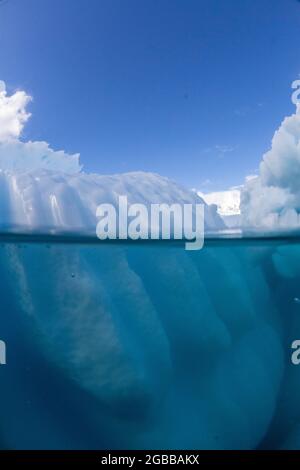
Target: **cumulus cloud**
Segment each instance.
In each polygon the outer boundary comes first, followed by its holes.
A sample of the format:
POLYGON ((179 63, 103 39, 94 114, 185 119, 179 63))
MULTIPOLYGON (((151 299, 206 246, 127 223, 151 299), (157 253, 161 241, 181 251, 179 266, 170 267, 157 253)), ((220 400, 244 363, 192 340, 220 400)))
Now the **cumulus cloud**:
POLYGON ((5 142, 12 139, 19 138, 23 129, 24 125, 30 117, 30 113, 26 112, 26 107, 32 98, 23 91, 18 91, 9 97, 7 94, 6 87, 4 82, 0 80, 0 142, 5 142))
POLYGON ((274 228, 299 226, 300 222, 300 179, 300 107, 298 106, 294 114, 285 118, 273 137, 271 149, 264 155, 259 168, 259 172, 258 176, 247 181, 241 195, 241 209, 243 225, 248 226, 266 226, 274 228))
POLYGON ((5 83, 0 80, 0 170, 14 171, 23 170, 31 170, 40 168, 53 171, 61 171, 67 173, 75 173, 80 171, 81 167, 79 163, 79 154, 70 155, 62 151, 54 151, 47 142, 40 141, 30 142, 24 142, 20 140, 23 128, 31 115, 26 108, 32 98, 23 91, 17 91, 13 94, 8 96, 5 83))

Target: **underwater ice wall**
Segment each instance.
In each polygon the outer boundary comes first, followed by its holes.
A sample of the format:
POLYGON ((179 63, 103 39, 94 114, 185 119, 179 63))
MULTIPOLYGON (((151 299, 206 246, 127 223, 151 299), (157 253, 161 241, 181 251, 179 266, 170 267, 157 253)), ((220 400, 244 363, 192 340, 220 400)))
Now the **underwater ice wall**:
POLYGON ((11 406, 0 410, 1 422, 9 422, 4 435, 9 447, 62 447, 95 446, 99 448, 254 448, 259 446, 269 431, 276 412, 285 367, 284 356, 284 332, 280 311, 271 293, 263 268, 270 258, 252 248, 208 248, 191 254, 171 243, 163 246, 129 246, 29 245, 22 247, 8 244, 1 252, 1 266, 5 267, 6 276, 3 280, 1 295, 13 303, 10 309, 11 332, 21 322, 22 344, 30 344, 31 356, 29 378, 25 390, 21 386, 25 371, 18 373, 18 357, 12 365, 11 381, 3 383, 2 394, 11 406), (22 406, 27 387, 32 407, 22 406), (24 437, 23 422, 33 415, 24 437), (75 433, 72 424, 74 420, 80 422, 80 432, 75 433), (8 417, 11 409, 18 409, 17 419, 8 417), (50 420, 50 426, 43 427, 39 417, 50 420), (58 402, 65 401, 60 409, 58 402), (48 375, 49 366, 54 370, 48 375))

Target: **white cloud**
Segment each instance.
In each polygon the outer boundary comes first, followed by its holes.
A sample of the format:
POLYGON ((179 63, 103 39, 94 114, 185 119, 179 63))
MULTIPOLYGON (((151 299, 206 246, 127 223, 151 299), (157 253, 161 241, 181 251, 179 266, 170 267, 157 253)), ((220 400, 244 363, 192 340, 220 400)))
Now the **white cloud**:
POLYGON ((237 147, 226 145, 216 145, 215 148, 218 152, 223 153, 221 154, 229 153, 233 152, 236 148, 237 147))
POLYGON ((245 181, 246 183, 257 178, 259 176, 256 174, 249 174, 251 175, 247 175, 245 178, 245 181))
POLYGON ((237 148, 237 146, 228 145, 224 144, 217 144, 212 147, 208 147, 203 149, 202 153, 206 153, 204 154, 210 153, 214 153, 218 155, 220 158, 220 156, 224 156, 226 153, 230 153, 235 151, 237 148))
POLYGON ((0 142, 5 142, 9 140, 19 138, 25 124, 30 117, 30 113, 26 112, 26 107, 32 98, 23 91, 18 91, 9 97, 7 94, 6 87, 4 82, 0 80, 0 142))
POLYGON ((17 91, 8 97, 4 81, 0 81, 0 169, 9 171, 12 170, 16 171, 21 170, 41 168, 54 171, 58 170, 67 173, 75 173, 80 171, 81 167, 79 163, 79 154, 70 155, 62 151, 54 151, 47 142, 40 141, 32 142, 23 142, 20 140, 23 129, 31 114, 25 110, 32 98, 23 91, 17 91))
POLYGON ((200 183, 200 188, 202 188, 207 187, 212 185, 214 183, 208 178, 204 180, 200 183))

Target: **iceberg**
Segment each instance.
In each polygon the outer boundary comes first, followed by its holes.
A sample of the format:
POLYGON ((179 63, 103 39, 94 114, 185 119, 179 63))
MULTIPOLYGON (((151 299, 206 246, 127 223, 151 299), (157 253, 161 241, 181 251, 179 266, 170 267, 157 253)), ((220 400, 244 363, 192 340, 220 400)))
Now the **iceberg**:
MULTIPOLYGON (((2 447, 14 449, 245 449, 299 446, 300 409, 293 384, 298 382, 294 371, 285 363, 289 327, 300 317, 285 314, 297 305, 288 301, 298 296, 297 287, 300 274, 296 262, 299 257, 297 248, 260 244, 249 241, 241 244, 214 240, 201 251, 187 252, 172 242, 139 244, 86 243, 77 235, 96 228, 96 208, 101 203, 117 204, 118 195, 127 195, 129 203, 204 203, 206 232, 221 230, 225 227, 215 205, 208 206, 197 194, 164 177, 151 173, 138 172, 116 175, 86 174, 81 167, 78 156, 55 151, 45 142, 21 142, 21 131, 29 117, 26 107, 30 99, 23 91, 8 97, 4 84, 0 83, 0 227, 3 232, 14 229, 38 233, 68 231, 70 235, 62 241, 29 239, 16 241, 4 238, 0 246, 1 298, 1 334, 7 345, 7 364, 1 371, 0 383, 1 389, 0 430, 2 447), (294 409, 296 405, 295 422, 290 421, 294 409)), ((256 202, 249 185, 243 203, 251 223, 256 202)), ((258 184, 273 190, 267 178, 258 184)), ((287 194, 285 187, 277 182, 279 190, 287 194)), ((262 214, 269 212, 262 207, 262 214)))
MULTIPOLYGON (((215 231, 225 227, 214 206, 207 206, 200 197, 167 178, 153 173, 135 172, 117 175, 102 175, 79 172, 70 174, 62 171, 52 171, 44 168, 7 170, 2 168, 0 172, 0 226, 5 227, 17 226, 32 230, 51 229, 86 231, 90 229, 95 235, 97 226, 96 210, 99 204, 106 203, 118 206, 118 196, 127 196, 128 204, 141 203, 145 205, 166 203, 193 204, 205 204, 205 230, 215 231)), ((1 161, 1 145, 0 147, 0 165, 1 161)))
POLYGON ((211 205, 215 204, 217 207, 217 212, 221 217, 225 224, 229 229, 236 229, 240 227, 240 197, 241 187, 235 187, 225 191, 219 191, 215 192, 207 193, 198 192, 197 194, 204 199, 207 204, 211 205))
POLYGON ((300 188, 299 184, 300 170, 300 106, 297 105, 296 112, 290 116, 286 117, 274 135, 271 149, 264 156, 259 168, 259 173, 256 178, 253 178, 247 181, 241 193, 241 205, 242 227, 263 227, 271 229, 283 229, 296 228, 300 226, 300 188))
MULTIPOLYGON (((244 252, 229 248, 207 249, 191 255, 181 248, 165 245, 141 247, 122 245, 81 245, 75 238, 72 244, 33 243, 22 245, 8 243, 3 245, 0 255, 3 274, 1 290, 2 302, 9 305, 10 322, 5 333, 13 337, 17 323, 21 326, 22 341, 30 347, 30 382, 25 393, 17 359, 13 376, 2 384, 2 394, 11 405, 1 412, 2 421, 9 424, 4 431, 6 446, 13 448, 197 448, 256 448, 267 432, 275 412, 284 371, 282 335, 279 324, 279 315, 265 278, 262 254, 259 263, 253 264, 255 253, 250 247, 244 252), (25 439, 22 425, 10 416, 12 408, 17 409, 22 423, 31 420, 25 439), (34 409, 24 406, 20 393, 27 395, 34 409), (41 417, 48 422, 51 413, 51 425, 44 431, 40 425, 41 417), (72 424, 75 418, 80 424, 80 431, 74 432, 72 424), (57 395, 68 399, 68 406, 56 400, 57 395), (11 389, 23 391, 11 397, 11 389)), ((42 227, 71 230, 74 235, 91 226, 95 230, 97 205, 102 202, 116 203, 119 194, 127 194, 129 202, 195 203, 199 197, 166 178, 153 174, 139 172, 111 176, 89 175, 82 172, 69 173, 44 169, 25 170, 2 170, 0 177, 1 204, 0 213, 2 226, 19 226, 39 231, 42 227)), ((215 230, 224 226, 214 206, 205 206, 206 230, 215 230)))

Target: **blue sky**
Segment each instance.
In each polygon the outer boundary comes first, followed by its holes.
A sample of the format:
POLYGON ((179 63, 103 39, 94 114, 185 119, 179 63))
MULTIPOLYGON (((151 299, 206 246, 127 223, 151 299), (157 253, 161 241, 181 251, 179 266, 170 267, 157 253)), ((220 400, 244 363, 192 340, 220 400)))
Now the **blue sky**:
POLYGON ((35 99, 30 105, 32 116, 24 131, 23 139, 47 140, 55 150, 62 148, 71 153, 79 152, 86 172, 111 173, 139 170, 158 172, 186 185, 208 191, 222 189, 242 183, 244 177, 256 170, 263 154, 270 146, 271 138, 284 116, 292 113, 294 108, 290 100, 291 82, 300 76, 300 3, 295 0, 19 0, 0 1, 0 78, 6 82, 9 92, 21 87, 35 99))

